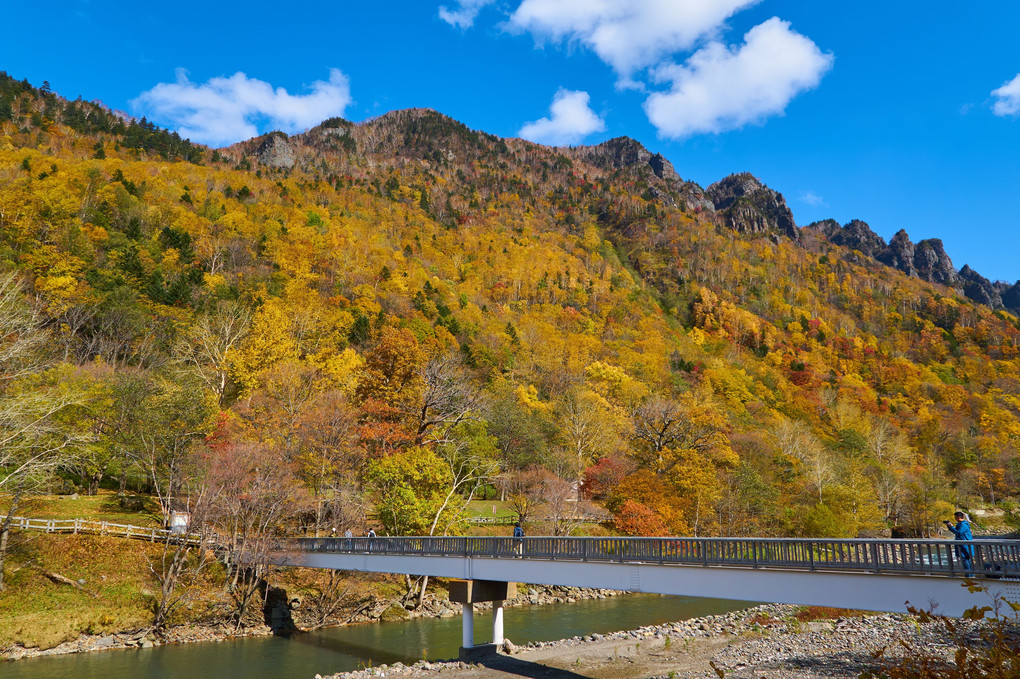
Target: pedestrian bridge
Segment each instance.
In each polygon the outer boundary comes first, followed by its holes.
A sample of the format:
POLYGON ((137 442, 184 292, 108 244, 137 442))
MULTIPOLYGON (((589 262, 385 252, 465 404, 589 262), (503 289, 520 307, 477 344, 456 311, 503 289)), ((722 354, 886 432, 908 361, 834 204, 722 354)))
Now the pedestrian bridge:
POLYGON ((959 617, 968 608, 989 603, 987 595, 971 593, 963 582, 973 575, 991 594, 1020 602, 1020 541, 980 540, 965 543, 974 554, 969 570, 954 548, 959 542, 928 540, 701 538, 442 537, 330 538, 288 540, 276 555, 276 564, 368 572, 425 575, 476 581, 517 582, 612 589, 626 591, 901 612, 909 605, 959 617))

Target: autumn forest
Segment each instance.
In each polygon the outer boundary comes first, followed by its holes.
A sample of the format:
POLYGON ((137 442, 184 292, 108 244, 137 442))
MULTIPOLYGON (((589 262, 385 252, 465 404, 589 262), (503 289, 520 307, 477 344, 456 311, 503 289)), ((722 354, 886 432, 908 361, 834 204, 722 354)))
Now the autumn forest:
POLYGON ((770 536, 930 536, 956 507, 999 509, 1011 523, 1020 477, 1016 446, 1020 437, 1020 321, 1010 310, 977 304, 960 291, 907 274, 816 230, 775 228, 754 199, 740 204, 757 228, 742 228, 660 157, 625 138, 590 147, 552 148, 476 132, 432 110, 397 111, 359 124, 333 118, 298 136, 275 133, 213 151, 156 127, 0 74, 0 491, 11 516, 37 492, 95 493, 100 487, 152 494, 164 516, 183 508, 222 526, 317 533, 375 528, 384 534, 463 534, 471 500, 502 501, 537 532, 607 531, 627 535, 770 536))

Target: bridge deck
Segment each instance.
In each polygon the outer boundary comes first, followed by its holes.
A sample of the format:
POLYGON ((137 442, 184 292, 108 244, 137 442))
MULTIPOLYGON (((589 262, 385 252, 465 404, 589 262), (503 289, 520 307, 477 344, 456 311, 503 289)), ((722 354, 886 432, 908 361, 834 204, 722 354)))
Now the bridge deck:
POLYGON ((814 571, 917 574, 963 577, 971 573, 1020 578, 1020 542, 1009 540, 977 540, 964 543, 938 540, 705 538, 601 538, 533 537, 520 539, 499 537, 423 537, 331 538, 298 539, 292 545, 300 551, 315 552, 412 556, 444 556, 482 558, 517 558, 601 562, 795 569, 814 571), (961 558, 961 544, 972 556, 969 566, 961 558))
POLYGON ((972 606, 988 604, 986 595, 974 595, 965 587, 969 574, 993 577, 981 579, 989 594, 1020 602, 1020 567, 1020 543, 999 540, 966 542, 974 558, 968 572, 953 542, 924 540, 737 539, 719 538, 505 538, 435 537, 349 538, 292 539, 277 555, 277 564, 369 572, 406 573, 444 577, 606 588, 626 591, 816 605, 883 611, 905 611, 907 603, 924 608, 937 603, 940 612, 956 616, 972 606))

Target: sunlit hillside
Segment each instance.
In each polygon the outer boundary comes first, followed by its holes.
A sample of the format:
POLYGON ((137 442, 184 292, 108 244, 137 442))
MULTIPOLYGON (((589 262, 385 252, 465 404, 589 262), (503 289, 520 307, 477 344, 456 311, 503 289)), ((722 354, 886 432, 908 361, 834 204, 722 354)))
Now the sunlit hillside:
MULTIPOLYGON (((629 534, 858 536, 893 530, 928 535, 956 506, 1011 509, 1019 474, 1015 445, 1020 433, 1018 318, 969 300, 962 292, 913 277, 816 233, 777 229, 760 201, 736 204, 757 228, 738 229, 682 171, 626 138, 591 147, 556 149, 474 131, 431 110, 397 111, 359 125, 336 118, 293 138, 276 132, 220 151, 193 145, 144 122, 128 124, 101 108, 5 78, 0 81, 0 262, 4 293, 0 398, 10 405, 31 396, 70 404, 50 412, 48 431, 24 433, 12 407, 0 414, 1 428, 68 443, 54 448, 47 488, 133 487, 154 492, 170 510, 201 469, 229 467, 222 459, 272 461, 275 492, 286 494, 320 526, 359 525, 369 516, 393 533, 458 532, 465 500, 501 496, 549 531, 573 531, 574 494, 613 515, 608 528, 629 534), (29 333, 46 341, 18 354, 29 333)), ((762 186, 768 205, 786 205, 762 186)))

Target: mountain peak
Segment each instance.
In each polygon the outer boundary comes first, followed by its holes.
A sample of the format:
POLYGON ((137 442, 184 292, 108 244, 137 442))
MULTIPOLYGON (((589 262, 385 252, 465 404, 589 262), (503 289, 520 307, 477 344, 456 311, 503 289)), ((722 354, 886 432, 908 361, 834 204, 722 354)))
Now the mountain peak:
POLYGON ((706 188, 706 195, 713 203, 716 209, 723 217, 727 226, 739 232, 762 234, 783 235, 793 240, 799 240, 799 234, 792 213, 782 194, 771 189, 749 172, 741 172, 730 175, 706 188))

